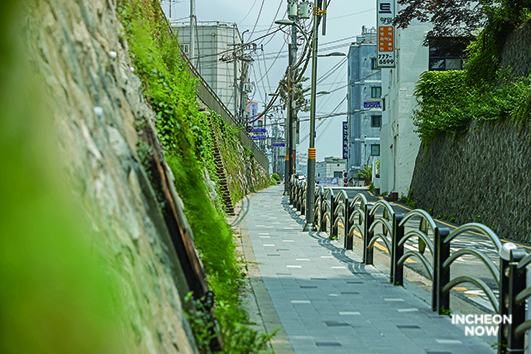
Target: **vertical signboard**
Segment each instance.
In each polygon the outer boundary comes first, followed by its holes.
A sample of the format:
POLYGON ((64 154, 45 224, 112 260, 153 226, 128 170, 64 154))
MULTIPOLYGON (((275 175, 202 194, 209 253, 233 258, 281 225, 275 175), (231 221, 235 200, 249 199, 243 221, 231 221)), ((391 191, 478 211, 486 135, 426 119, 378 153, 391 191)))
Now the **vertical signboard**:
POLYGON ((258 103, 254 102, 249 102, 249 121, 252 122, 254 122, 250 124, 256 126, 257 124, 258 123, 254 120, 257 118, 258 114, 258 103))
POLYGON ((348 159, 348 122, 343 122, 343 159, 348 159))
POLYGON ((378 51, 377 66, 380 68, 395 68, 395 56, 394 39, 395 29, 392 23, 395 16, 395 11, 394 0, 377 0, 377 15, 378 37, 378 51))

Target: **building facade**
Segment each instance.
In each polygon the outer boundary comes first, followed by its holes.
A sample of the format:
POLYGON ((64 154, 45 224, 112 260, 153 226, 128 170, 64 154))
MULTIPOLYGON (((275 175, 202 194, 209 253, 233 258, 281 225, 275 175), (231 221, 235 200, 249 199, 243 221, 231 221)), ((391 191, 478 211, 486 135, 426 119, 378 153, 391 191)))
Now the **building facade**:
POLYGON ((242 45, 242 38, 236 24, 220 22, 198 22, 194 29, 195 35, 193 57, 190 58, 191 51, 190 44, 190 23, 172 22, 171 26, 177 33, 182 52, 187 55, 196 69, 229 110, 242 122, 246 122, 248 115, 248 93, 252 91, 252 85, 249 81, 248 72, 248 66, 252 60, 246 47, 242 45))
POLYGON ((354 183, 354 176, 367 166, 371 166, 373 162, 379 159, 381 154, 380 137, 380 129, 382 122, 382 106, 381 99, 382 89, 381 70, 376 67, 377 51, 377 30, 373 28, 369 29, 363 26, 362 33, 350 47, 348 59, 348 149, 347 169, 350 184, 354 183))
POLYGON ((407 29, 396 29, 395 41, 396 67, 391 69, 382 69, 383 91, 383 105, 381 136, 380 191, 400 195, 407 195, 409 190, 420 143, 420 139, 416 133, 412 118, 413 111, 417 106, 416 99, 414 95, 415 86, 422 72, 428 70, 429 58, 429 48, 423 45, 426 34, 431 28, 430 23, 421 23, 414 20, 407 29))
POLYGON ((316 162, 316 181, 320 184, 336 184, 342 179, 343 173, 346 169, 346 161, 341 158, 331 157, 327 157, 322 161, 316 162), (329 183, 332 178, 336 183, 329 183))

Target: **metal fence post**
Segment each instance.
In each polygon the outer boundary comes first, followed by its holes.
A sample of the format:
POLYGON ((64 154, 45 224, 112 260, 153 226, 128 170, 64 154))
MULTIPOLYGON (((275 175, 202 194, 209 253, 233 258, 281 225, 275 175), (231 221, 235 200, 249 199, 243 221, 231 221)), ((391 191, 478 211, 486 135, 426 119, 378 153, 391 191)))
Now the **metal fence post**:
POLYGON ((398 263, 404 252, 404 246, 399 246, 399 242, 401 241, 404 236, 405 227, 398 224, 403 220, 404 216, 403 214, 394 214, 393 217, 392 243, 391 266, 391 275, 390 282, 395 285, 403 286, 403 265, 398 267, 398 263))
POLYGON ((437 300, 436 304, 436 308, 439 315, 443 314, 443 309, 449 312, 449 304, 450 296, 449 291, 447 294, 443 294, 443 288, 450 280, 450 269, 444 270, 443 265, 450 255, 450 243, 445 243, 444 240, 450 233, 449 228, 436 228, 435 241, 435 260, 434 267, 437 275, 436 280, 433 285, 435 294, 437 300))
POLYGON ((370 212, 373 206, 366 205, 365 212, 365 224, 364 231, 365 235, 364 240, 364 263, 367 265, 373 265, 373 255, 374 249, 368 249, 368 244, 369 246, 371 239, 372 241, 373 232, 369 232, 370 229, 374 220, 374 216, 370 212))
POLYGON ((319 231, 326 231, 326 225, 324 220, 324 216, 325 212, 324 208, 326 205, 324 198, 325 193, 324 188, 321 192, 320 197, 320 201, 319 205, 320 211, 320 216, 319 231))
POLYGON ((337 207, 336 203, 336 199, 335 195, 331 192, 331 201, 330 206, 331 204, 330 223, 330 233, 331 237, 337 237, 337 228, 335 227, 335 223, 336 219, 335 212, 337 207))
MULTIPOLYGON (((500 255, 500 271, 499 300, 499 314, 502 318, 509 315, 509 307, 508 309, 509 301, 509 258, 500 255)), ((498 331, 498 354, 502 354, 505 353, 507 344, 507 338, 505 334, 504 325, 500 323, 498 331)))
POLYGON ((512 249, 509 265, 509 300, 508 313, 511 320, 508 325, 507 352, 522 354, 524 354, 525 336, 516 337, 515 332, 516 328, 525 321, 525 301, 518 303, 516 301, 516 296, 526 288, 526 274, 525 269, 518 270, 517 267, 519 261, 527 255, 525 251, 521 248, 512 249))
POLYGON ((348 197, 345 197, 344 204, 344 226, 345 230, 344 235, 344 248, 348 250, 352 250, 352 239, 350 239, 350 249, 349 247, 349 243, 348 236, 350 228, 350 220, 349 222, 350 214, 350 207, 348 197))

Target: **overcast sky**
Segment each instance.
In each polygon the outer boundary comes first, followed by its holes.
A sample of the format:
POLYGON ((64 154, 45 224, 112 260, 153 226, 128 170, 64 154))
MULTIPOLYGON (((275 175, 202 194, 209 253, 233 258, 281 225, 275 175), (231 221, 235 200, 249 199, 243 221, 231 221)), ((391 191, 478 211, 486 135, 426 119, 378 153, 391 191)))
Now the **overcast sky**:
MULTIPOLYGON (((286 18, 287 0, 195 0, 197 21, 218 21, 236 23, 240 33, 249 30, 244 36, 245 43, 275 30, 280 26, 273 24, 276 19, 286 18)), ((330 0, 327 16, 327 31, 326 36, 319 35, 319 53, 324 54, 338 51, 347 54, 350 42, 355 41, 355 37, 361 34, 362 26, 371 27, 376 26, 376 1, 330 0)), ((250 80, 256 83, 254 96, 251 100, 259 103, 260 111, 264 103, 266 93, 274 93, 288 63, 287 52, 287 35, 280 31, 257 42, 264 45, 263 52, 259 49, 253 57, 254 61, 250 70, 250 80)), ((318 84, 317 91, 330 91, 329 95, 317 96, 317 117, 333 113, 347 113, 347 107, 347 72, 346 57, 326 57, 318 59, 318 84)), ((317 129, 316 147, 318 162, 329 156, 342 157, 342 122, 347 120, 346 114, 316 121, 317 129)), ((187 22, 190 14, 190 0, 172 0, 171 19, 187 22)), ((300 143, 296 150, 307 152, 308 147, 309 121, 309 112, 300 112, 301 126, 300 143)), ((163 8, 169 17, 170 0, 163 0, 163 8)), ((304 75, 311 77, 311 64, 304 75)), ((304 84, 309 85, 310 79, 304 84)))

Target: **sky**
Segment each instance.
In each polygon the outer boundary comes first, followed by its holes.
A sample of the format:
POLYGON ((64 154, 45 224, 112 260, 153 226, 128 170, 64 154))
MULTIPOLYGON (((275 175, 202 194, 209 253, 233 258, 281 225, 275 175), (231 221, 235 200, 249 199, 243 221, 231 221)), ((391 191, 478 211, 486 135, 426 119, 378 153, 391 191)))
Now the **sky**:
MULTIPOLYGON (((278 19, 286 18, 287 0, 195 0, 195 9, 197 21, 218 21, 236 23, 240 33, 249 30, 244 35, 245 43, 280 28, 273 22, 278 19)), ((327 15, 326 36, 319 32, 319 55, 334 52, 341 52, 348 54, 349 45, 361 34, 362 26, 371 27, 376 26, 376 1, 329 0, 327 15)), ((288 65, 287 50, 288 36, 279 30, 277 33, 258 41, 259 49, 252 56, 254 60, 250 69, 250 80, 255 83, 255 93, 250 95, 251 101, 258 102, 260 109, 264 104, 266 94, 274 92, 288 65), (263 52, 260 50, 263 43, 263 52)), ((330 94, 317 96, 316 106, 317 118, 328 115, 347 112, 347 57, 318 57, 317 82, 317 92, 324 91, 331 92, 330 94)), ((347 120, 346 113, 316 121, 316 143, 317 161, 322 161, 327 156, 342 157, 342 122, 347 120)), ((190 13, 190 0, 171 0, 171 19, 181 21, 188 21, 190 13)), ((307 152, 309 137, 309 112, 300 112, 300 143, 297 147, 298 151, 307 152)), ((162 4, 167 16, 170 17, 170 0, 163 0, 162 4)), ((311 62, 305 73, 306 77, 311 78, 311 62)), ((275 116, 281 119, 281 112, 276 112, 275 116)), ((309 87, 310 79, 304 85, 309 87)), ((301 44, 298 54, 302 52, 301 44)), ((307 26, 310 20, 306 20, 307 26)))

